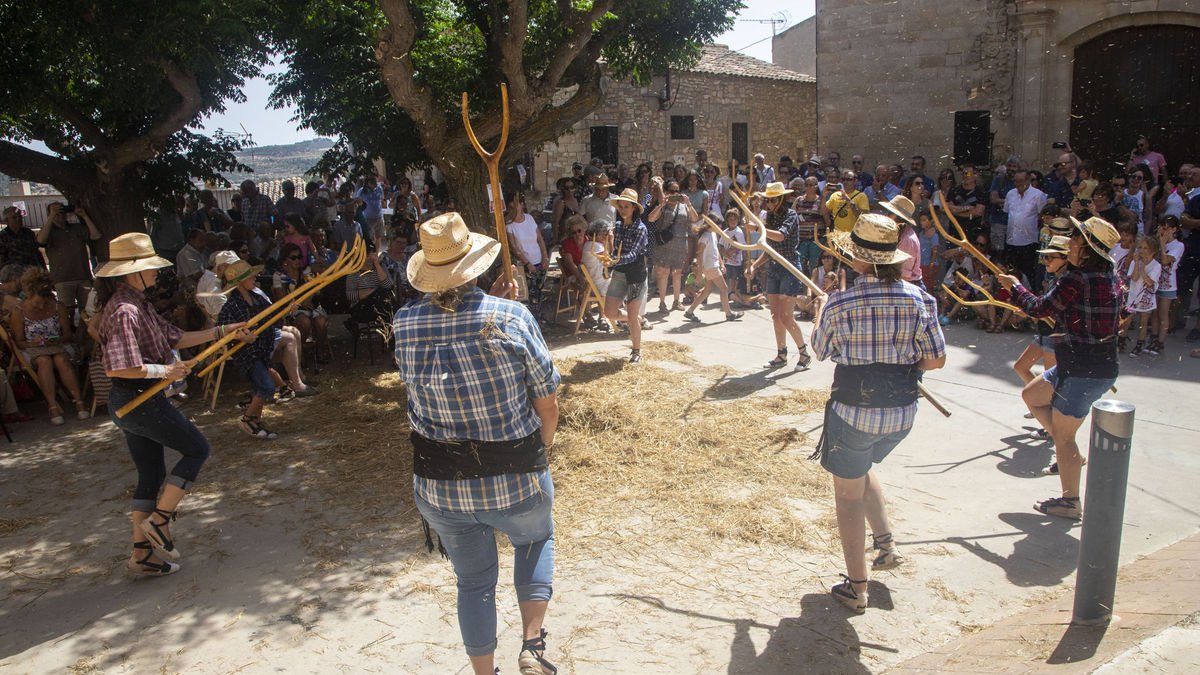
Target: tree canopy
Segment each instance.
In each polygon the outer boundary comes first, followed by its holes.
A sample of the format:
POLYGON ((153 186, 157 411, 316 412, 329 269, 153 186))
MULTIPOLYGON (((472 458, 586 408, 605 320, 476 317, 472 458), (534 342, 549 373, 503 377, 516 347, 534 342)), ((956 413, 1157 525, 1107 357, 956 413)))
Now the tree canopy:
POLYGON ((232 154, 241 144, 232 136, 219 132, 208 137, 198 129, 204 118, 223 109, 227 101, 244 101, 241 89, 247 78, 257 75, 270 56, 269 27, 275 15, 275 4, 266 0, 194 0, 164 3, 151 0, 41 0, 0 3, 0 58, 6 73, 0 80, 0 138, 0 170, 12 176, 57 186, 67 197, 85 205, 109 236, 141 227, 142 206, 149 200, 190 188, 193 178, 223 182, 221 171, 246 170, 232 154), (40 153, 21 144, 39 140, 55 154, 40 153))
MULTIPOLYGON (((516 157, 558 136, 595 109, 602 99, 602 62, 613 76, 645 80, 669 67, 689 66, 699 57, 700 47, 730 27, 741 0, 427 0, 291 0, 277 32, 291 68, 276 79, 275 103, 295 105, 299 122, 321 133, 341 136, 345 141, 326 160, 327 168, 363 169, 371 157, 382 157, 396 169, 427 163, 436 164, 458 194, 481 194, 482 170, 462 127, 459 109, 461 92, 469 92, 474 127, 484 145, 499 135, 499 82, 509 85, 511 121, 506 158, 516 157)), ((470 203, 459 201, 462 209, 472 211, 470 203)))

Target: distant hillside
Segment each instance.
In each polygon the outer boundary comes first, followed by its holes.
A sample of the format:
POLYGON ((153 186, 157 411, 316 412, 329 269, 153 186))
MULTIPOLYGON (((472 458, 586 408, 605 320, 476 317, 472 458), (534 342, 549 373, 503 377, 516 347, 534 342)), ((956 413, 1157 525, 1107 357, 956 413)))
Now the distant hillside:
MULTIPOLYGON (((252 177, 256 180, 273 180, 306 174, 326 150, 334 145, 334 141, 327 138, 319 138, 292 144, 260 146, 249 148, 238 153, 239 160, 254 169, 252 177)), ((238 174, 227 174, 226 178, 236 184, 248 176, 238 174)))

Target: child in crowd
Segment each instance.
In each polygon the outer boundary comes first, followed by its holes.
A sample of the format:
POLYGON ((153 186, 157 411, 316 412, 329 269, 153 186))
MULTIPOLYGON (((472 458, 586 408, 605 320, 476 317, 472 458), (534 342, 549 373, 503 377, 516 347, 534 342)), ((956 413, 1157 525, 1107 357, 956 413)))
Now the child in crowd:
MULTIPOLYGON (((761 298, 751 295, 748 291, 748 284, 744 275, 747 253, 729 244, 723 237, 717 245, 721 248, 725 271, 725 277, 732 300, 741 306, 756 309, 761 308, 761 298)), ((730 239, 742 244, 747 243, 744 229, 741 225, 742 214, 739 209, 734 208, 726 211, 724 215, 725 233, 730 239)))
POLYGON ((1130 223, 1118 225, 1117 229, 1120 237, 1118 244, 1111 251, 1111 255, 1114 261, 1114 269, 1119 272, 1125 268, 1125 259, 1133 251, 1137 238, 1137 230, 1136 225, 1130 223))
POLYGON ((941 239, 934 226, 932 215, 927 209, 919 213, 918 218, 919 226, 918 237, 921 247, 921 262, 922 278, 928 281, 930 288, 935 288, 938 279, 942 278, 939 272, 943 249, 941 239))
POLYGON ((1126 275, 1129 292, 1125 307, 1130 312, 1135 315, 1139 323, 1137 340, 1134 347, 1128 354, 1132 357, 1140 356, 1145 350, 1145 342, 1157 305, 1156 292, 1161 274, 1161 264, 1157 261, 1162 248, 1156 237, 1142 235, 1137 240, 1135 251, 1126 259, 1126 275))
POLYGON ((721 305, 725 313, 727 321, 737 321, 743 317, 743 312, 733 312, 729 302, 729 288, 725 280, 725 269, 718 245, 718 236, 712 223, 702 219, 694 231, 698 237, 696 245, 695 255, 704 283, 702 290, 695 294, 693 301, 684 314, 684 320, 697 323, 701 321, 694 313, 695 309, 705 302, 711 288, 715 287, 718 292, 721 305))
POLYGON ((1089 206, 1092 199, 1093 192, 1100 182, 1094 178, 1094 167, 1090 160, 1084 160, 1079 165, 1077 169, 1077 177, 1072 186, 1072 190, 1075 196, 1085 208, 1089 206))
POLYGON ((309 230, 303 218, 300 214, 292 212, 285 215, 284 220, 283 245, 292 244, 299 248, 302 256, 302 266, 306 267, 310 264, 315 247, 310 237, 309 230))
POLYGON ((1156 354, 1162 353, 1166 336, 1171 332, 1171 319, 1173 307, 1178 294, 1177 283, 1177 271, 1185 246, 1178 238, 1181 223, 1176 216, 1166 216, 1160 219, 1157 233, 1161 246, 1159 259, 1161 270, 1157 292, 1157 337, 1146 351, 1156 354))

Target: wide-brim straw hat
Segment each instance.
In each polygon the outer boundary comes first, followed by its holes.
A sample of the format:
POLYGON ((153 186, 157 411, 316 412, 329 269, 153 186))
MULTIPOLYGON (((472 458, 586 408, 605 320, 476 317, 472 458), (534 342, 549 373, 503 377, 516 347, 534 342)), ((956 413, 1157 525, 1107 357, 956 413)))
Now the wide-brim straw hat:
POLYGON ((223 292, 227 293, 232 291, 243 281, 248 278, 257 276, 265 267, 262 265, 252 266, 247 262, 239 259, 226 267, 223 277, 224 285, 223 292))
POLYGON ((828 235, 830 243, 851 259, 873 264, 889 265, 909 260, 911 255, 898 249, 900 231, 898 225, 890 218, 882 214, 864 213, 858 217, 850 232, 840 231, 832 232, 828 235))
POLYGON ((120 277, 129 274, 151 269, 158 269, 173 266, 172 262, 156 254, 150 236, 144 233, 129 233, 118 236, 109 242, 109 259, 94 274, 98 277, 120 277))
POLYGON ((638 192, 633 188, 627 188, 618 195, 613 196, 608 199, 609 202, 625 201, 635 205, 639 214, 640 214, 643 209, 642 205, 638 197, 638 192))
POLYGON ((783 182, 772 182, 767 184, 764 190, 754 194, 767 199, 779 198, 793 193, 793 190, 786 188, 783 182))
POLYGON ((1072 224, 1068 218, 1057 217, 1050 220, 1048 227, 1051 233, 1058 235, 1064 235, 1069 237, 1073 230, 1072 224))
POLYGON ((1120 241, 1120 235, 1114 226, 1104 219, 1093 216, 1082 223, 1072 216, 1070 220, 1074 227, 1081 232, 1087 244, 1099 255, 1110 262, 1115 263, 1110 251, 1120 241))
POLYGON ((909 198, 902 195, 897 195, 889 201, 883 201, 879 202, 880 206, 915 227, 916 223, 914 216, 916 208, 912 201, 909 198))
POLYGON ((491 237, 470 231, 458 212, 450 212, 431 219, 421 224, 419 231, 421 247, 410 259, 407 266, 407 272, 411 285, 422 292, 439 292, 460 286, 480 276, 491 266, 501 249, 500 243, 491 237))
POLYGON ((593 187, 610 187, 615 184, 611 181, 606 173, 600 173, 592 183, 593 187))
POLYGON ((1038 249, 1037 253, 1043 255, 1066 255, 1069 250, 1070 237, 1066 236, 1061 236, 1057 235, 1052 237, 1045 249, 1038 249))

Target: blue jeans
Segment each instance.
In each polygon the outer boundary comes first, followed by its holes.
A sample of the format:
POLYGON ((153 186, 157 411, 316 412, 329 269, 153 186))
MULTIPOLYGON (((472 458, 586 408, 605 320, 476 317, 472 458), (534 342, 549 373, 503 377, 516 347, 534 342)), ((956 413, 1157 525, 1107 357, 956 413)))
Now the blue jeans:
POLYGON ((243 374, 251 384, 252 394, 269 402, 274 398, 276 388, 274 380, 271 376, 268 364, 262 359, 255 358, 248 369, 243 369, 243 374))
POLYGON ((193 484, 210 453, 210 446, 205 436, 160 393, 151 398, 122 418, 117 418, 116 411, 136 397, 155 381, 138 381, 130 386, 115 379, 110 393, 108 405, 113 422, 123 432, 133 461, 138 471, 138 480, 133 494, 132 510, 140 512, 153 512, 164 480, 185 490, 193 484), (169 478, 166 474, 164 447, 170 447, 183 455, 172 469, 169 478))
POLYGON ((453 512, 437 508, 416 495, 416 505, 420 513, 437 533, 448 554, 457 578, 458 595, 457 610, 461 635, 468 656, 484 656, 495 652, 497 626, 495 592, 498 576, 498 557, 494 532, 498 530, 507 535, 514 548, 514 583, 518 601, 548 601, 552 595, 554 552, 552 509, 554 489, 549 471, 543 471, 539 481, 545 490, 507 509, 495 511, 453 512))

